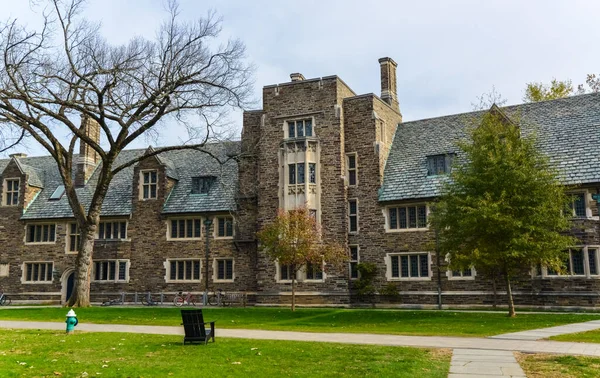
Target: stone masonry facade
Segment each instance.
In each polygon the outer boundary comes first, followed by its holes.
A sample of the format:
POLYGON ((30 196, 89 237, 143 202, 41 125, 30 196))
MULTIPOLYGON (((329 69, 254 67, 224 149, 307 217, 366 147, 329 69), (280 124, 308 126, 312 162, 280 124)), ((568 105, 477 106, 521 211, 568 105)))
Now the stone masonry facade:
MULTIPOLYGON (((307 80, 300 74, 292 74, 290 82, 263 87, 263 109, 244 112, 241 141, 214 147, 219 154, 233 147, 237 155, 229 177, 220 176, 223 170, 205 157, 185 153, 149 157, 122 174, 111 190, 121 193, 108 201, 101 215, 102 232, 95 244, 91 291, 93 302, 101 302, 122 293, 161 293, 168 302, 178 291, 204 292, 208 265, 208 289, 247 293, 251 304, 285 304, 291 300, 291 284, 279 265, 259 250, 256 232, 273 220, 279 210, 306 204, 322 225, 322 238, 346 245, 353 263, 371 262, 377 266, 376 289, 398 295, 376 295, 368 299, 356 297, 351 263, 336 271, 325 263, 311 274, 305 270, 298 273, 297 301, 307 305, 351 305, 422 306, 487 306, 504 303, 505 290, 501 278, 485 276, 475 271, 450 272, 445 257, 435 255, 435 234, 425 223, 441 182, 429 170, 439 156, 452 155, 451 149, 422 154, 416 161, 423 176, 394 181, 394 177, 410 171, 411 148, 419 151, 439 141, 424 138, 437 119, 403 123, 399 105, 395 62, 390 58, 380 58, 381 94, 357 94, 336 75, 307 80), (417 180, 437 183, 434 191, 403 194, 402 188, 417 180), (419 133, 422 127, 423 137, 410 141, 409 133, 419 133)), ((60 191, 60 182, 53 178, 51 158, 16 154, 1 162, 2 190, 0 217, 0 287, 16 301, 64 303, 69 294, 76 254, 71 246, 78 236, 60 191)), ((579 196, 574 206, 573 234, 582 242, 568 254, 570 275, 558 275, 542 267, 525 268, 513 288, 516 305, 539 307, 597 307, 600 293, 600 237, 598 209, 592 195, 600 191, 600 179, 580 180, 573 191, 579 196)), ((99 160, 94 151, 83 145, 73 174, 82 191, 92 184, 99 160)), ((101 138, 98 126, 83 118, 88 135, 101 138)), ((530 112, 547 116, 552 110, 541 105, 530 112)), ((590 106, 585 117, 598 117, 598 107, 590 106)), ((579 99, 596 103, 600 99, 596 97, 579 99)), ((463 126, 448 126, 453 133, 463 126)), ((575 105, 556 103, 557 107, 575 105)))

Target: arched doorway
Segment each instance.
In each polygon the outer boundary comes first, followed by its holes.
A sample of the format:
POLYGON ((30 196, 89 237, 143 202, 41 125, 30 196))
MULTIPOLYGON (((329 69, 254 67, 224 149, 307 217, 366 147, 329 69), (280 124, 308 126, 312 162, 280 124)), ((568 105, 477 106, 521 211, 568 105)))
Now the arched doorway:
POLYGON ((67 270, 63 275, 61 280, 62 284, 62 289, 61 287, 62 295, 62 304, 66 303, 72 294, 74 286, 74 270, 67 270))

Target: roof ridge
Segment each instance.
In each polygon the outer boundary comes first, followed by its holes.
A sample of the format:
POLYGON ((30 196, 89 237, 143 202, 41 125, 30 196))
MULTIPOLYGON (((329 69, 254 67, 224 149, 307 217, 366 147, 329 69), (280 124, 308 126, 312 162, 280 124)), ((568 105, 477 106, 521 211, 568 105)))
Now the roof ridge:
MULTIPOLYGON (((517 104, 502 106, 497 106, 503 110, 514 110, 515 108, 528 107, 534 107, 553 102, 561 102, 574 101, 586 97, 600 96, 600 92, 589 92, 591 93, 578 94, 561 98, 532 102, 525 102, 517 104)), ((425 118, 404 122, 399 123, 399 125, 404 125, 426 121, 448 118, 453 118, 459 116, 475 114, 489 111, 489 109, 482 109, 467 112, 463 112, 439 116, 425 118)))

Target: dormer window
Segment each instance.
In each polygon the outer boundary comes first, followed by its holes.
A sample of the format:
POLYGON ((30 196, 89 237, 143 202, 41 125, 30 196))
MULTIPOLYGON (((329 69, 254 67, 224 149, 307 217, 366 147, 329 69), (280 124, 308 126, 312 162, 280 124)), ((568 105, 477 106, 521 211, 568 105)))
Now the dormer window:
POLYGON ((19 201, 20 179, 15 178, 13 179, 5 179, 4 190, 4 197, 5 199, 3 203, 6 206, 13 206, 18 205, 19 201))
POLYGON ((142 199, 157 199, 157 170, 148 170, 146 171, 142 171, 141 174, 142 184, 141 182, 142 190, 141 195, 142 199))
POLYGON ((452 162, 455 154, 452 153, 448 154, 444 154, 427 156, 427 175, 430 176, 440 175, 450 173, 451 169, 452 162))
POLYGON ((208 194, 211 188, 216 181, 216 176, 202 176, 200 177, 192 177, 192 187, 191 194, 208 194))
POLYGON ((586 192, 580 192, 578 193, 573 193, 569 194, 569 207, 572 213, 573 217, 580 218, 585 218, 587 215, 586 192))
POLYGON ((305 120, 287 121, 288 129, 288 138, 292 138, 313 137, 313 132, 312 121, 310 118, 305 120))

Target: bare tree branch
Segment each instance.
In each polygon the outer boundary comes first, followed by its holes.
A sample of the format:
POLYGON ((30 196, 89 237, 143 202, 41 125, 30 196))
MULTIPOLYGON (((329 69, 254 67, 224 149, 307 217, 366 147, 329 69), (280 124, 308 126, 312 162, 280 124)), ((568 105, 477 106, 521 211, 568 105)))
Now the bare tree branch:
POLYGON ((89 271, 93 249, 93 236, 100 214, 100 210, 112 179, 116 174, 148 157, 173 150, 194 149, 211 154, 204 146, 213 137, 220 134, 221 122, 232 108, 245 108, 251 101, 253 67, 246 62, 244 43, 234 39, 220 45, 221 20, 213 11, 194 22, 181 22, 177 1, 169 0, 166 5, 168 14, 154 40, 137 37, 122 45, 112 45, 101 36, 100 26, 81 17, 87 0, 43 0, 48 6, 40 30, 30 30, 13 20, 0 25, 0 122, 11 126, 0 129, 0 152, 30 137, 44 147, 56 162, 74 215, 81 230, 82 239, 77 260, 76 297, 70 304, 89 305, 89 271), (188 130, 189 140, 181 146, 158 148, 152 153, 125 161, 118 159, 121 151, 141 137, 155 135, 170 120, 182 122, 188 130), (91 202, 84 207, 78 197, 72 172, 74 151, 78 144, 87 146, 99 156, 100 164, 96 170, 91 202), (80 117, 97 123, 101 139, 84 124, 77 123, 80 117))

